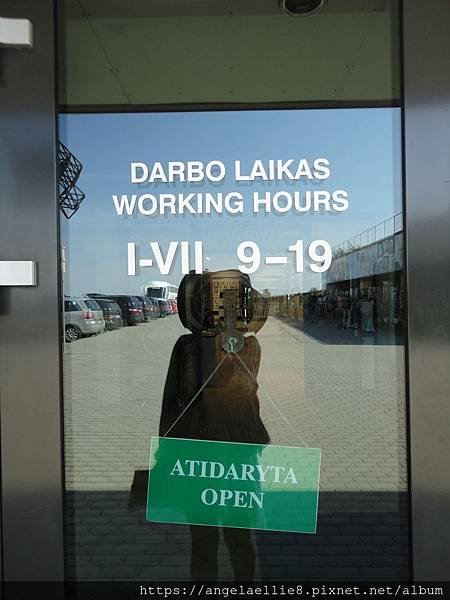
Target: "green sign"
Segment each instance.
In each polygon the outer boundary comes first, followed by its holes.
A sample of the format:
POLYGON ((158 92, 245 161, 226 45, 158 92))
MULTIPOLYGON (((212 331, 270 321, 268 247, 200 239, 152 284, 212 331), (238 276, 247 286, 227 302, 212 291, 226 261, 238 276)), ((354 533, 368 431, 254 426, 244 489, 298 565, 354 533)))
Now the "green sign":
POLYGON ((316 532, 321 449, 170 438, 152 437, 146 515, 147 521, 204 525, 309 533, 316 532))

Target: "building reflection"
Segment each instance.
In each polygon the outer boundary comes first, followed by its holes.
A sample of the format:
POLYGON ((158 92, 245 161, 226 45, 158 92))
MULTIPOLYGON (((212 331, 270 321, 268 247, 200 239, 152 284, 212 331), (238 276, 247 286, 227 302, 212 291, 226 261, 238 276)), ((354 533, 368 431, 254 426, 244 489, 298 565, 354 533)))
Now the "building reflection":
POLYGON ((405 293, 403 215, 399 213, 333 248, 333 260, 328 271, 322 275, 322 289, 312 289, 307 292, 273 296, 266 293, 269 314, 283 320, 326 343, 347 343, 402 344, 404 340, 406 301, 405 293))

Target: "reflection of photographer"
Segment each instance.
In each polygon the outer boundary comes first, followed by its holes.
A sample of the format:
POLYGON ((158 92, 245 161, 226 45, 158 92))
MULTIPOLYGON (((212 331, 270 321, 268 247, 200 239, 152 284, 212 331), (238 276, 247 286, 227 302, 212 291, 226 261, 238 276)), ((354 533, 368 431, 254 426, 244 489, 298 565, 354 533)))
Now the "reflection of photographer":
MULTIPOLYGON (((179 316, 184 326, 193 332, 179 338, 173 350, 166 381, 160 423, 160 436, 260 444, 269 443, 269 436, 259 414, 258 385, 256 380, 262 351, 256 338, 248 333, 257 331, 265 322, 263 298, 251 286, 249 278, 238 271, 229 270, 220 272, 185 276, 180 285, 178 299, 179 316)), ((191 525, 192 545, 191 573, 193 580, 217 580, 218 527, 191 525)), ((250 580, 254 577, 255 557, 249 529, 224 528, 224 534, 236 580, 250 580)))

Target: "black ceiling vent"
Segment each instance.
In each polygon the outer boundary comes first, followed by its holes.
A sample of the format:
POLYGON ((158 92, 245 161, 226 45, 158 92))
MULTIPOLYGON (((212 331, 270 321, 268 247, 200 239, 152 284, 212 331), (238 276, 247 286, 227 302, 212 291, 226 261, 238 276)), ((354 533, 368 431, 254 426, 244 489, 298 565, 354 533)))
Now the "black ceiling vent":
POLYGON ((281 0, 281 7, 283 12, 288 14, 292 16, 298 16, 303 17, 310 16, 320 11, 323 7, 325 3, 325 0, 281 0))

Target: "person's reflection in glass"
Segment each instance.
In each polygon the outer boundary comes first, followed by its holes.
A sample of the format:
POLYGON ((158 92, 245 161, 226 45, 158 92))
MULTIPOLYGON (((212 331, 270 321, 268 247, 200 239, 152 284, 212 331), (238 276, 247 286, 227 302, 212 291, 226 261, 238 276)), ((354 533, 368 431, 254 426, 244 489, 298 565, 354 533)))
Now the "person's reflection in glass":
POLYGON ((362 297, 361 302, 361 327, 363 332, 371 333, 375 333, 374 322, 374 299, 369 295, 367 294, 362 297))
MULTIPOLYGON (((269 443, 269 435, 260 417, 257 378, 261 357, 261 349, 256 337, 249 333, 258 331, 265 322, 264 299, 252 289, 249 278, 238 271, 230 270, 220 272, 185 276, 180 285, 178 299, 178 312, 183 325, 193 333, 179 337, 173 350, 166 380, 159 430, 160 436, 207 440, 265 444, 269 443), (224 291, 235 290, 236 310, 236 331, 243 344, 238 356, 223 349, 224 337, 228 330, 223 313, 224 291), (199 395, 198 393, 216 368, 217 370, 199 395)), ((191 525, 192 552, 191 559, 191 576, 193 580, 217 580, 219 527, 191 525)), ((225 528, 223 532, 236 581, 252 581, 255 571, 255 552, 251 538, 251 529, 225 528)))

